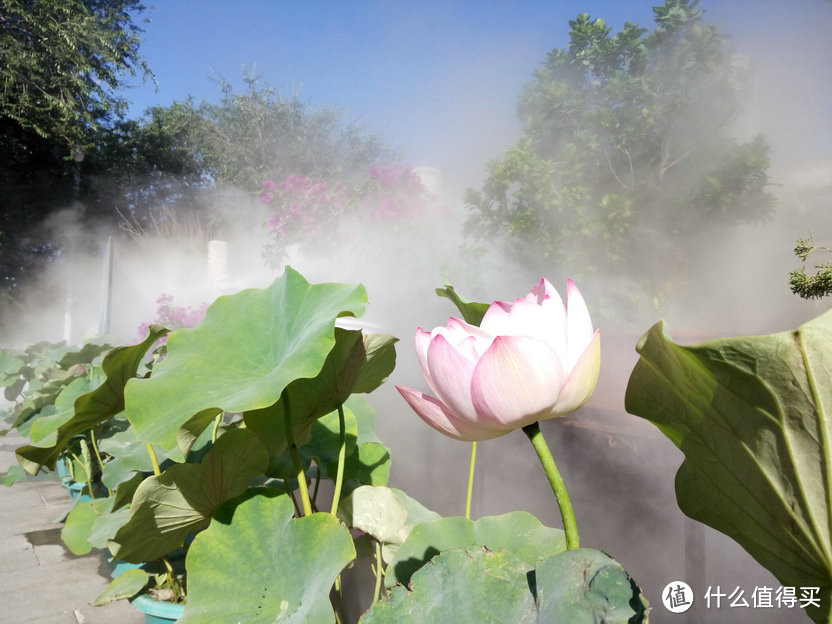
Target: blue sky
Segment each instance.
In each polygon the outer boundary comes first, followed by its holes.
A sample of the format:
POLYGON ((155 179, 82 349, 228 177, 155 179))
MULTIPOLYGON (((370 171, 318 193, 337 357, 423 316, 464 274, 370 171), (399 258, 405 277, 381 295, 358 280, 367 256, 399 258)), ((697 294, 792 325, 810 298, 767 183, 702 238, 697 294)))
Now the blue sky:
MULTIPOLYGON (((295 94, 315 107, 334 106, 342 109, 346 119, 381 135, 400 150, 407 165, 435 165, 472 185, 488 160, 496 157, 515 140, 519 131, 514 112, 518 94, 550 50, 567 44, 570 19, 583 12, 603 18, 617 31, 627 19, 652 29, 654 0, 586 1, 433 1, 361 0, 350 1, 248 0, 166 0, 147 10, 142 52, 158 79, 158 91, 151 83, 124 91, 135 116, 148 106, 188 97, 216 101, 221 93, 210 78, 215 73, 240 86, 243 67, 253 67, 264 81, 290 95, 295 94)), ((706 18, 732 36, 732 45, 740 52, 751 55, 762 77, 759 98, 768 104, 782 100, 772 114, 785 124, 781 134, 790 139, 805 133, 812 155, 832 153, 830 123, 818 134, 817 124, 832 107, 830 87, 821 88, 818 75, 832 56, 827 34, 832 26, 832 4, 827 0, 802 0, 792 3, 761 0, 705 0, 706 18), (804 112, 785 98, 807 93, 804 112), (794 86, 774 85, 776 79, 797 80, 794 86), (817 67, 805 61, 817 58, 817 67)), ((752 111, 750 123, 771 124, 767 114, 752 111)))

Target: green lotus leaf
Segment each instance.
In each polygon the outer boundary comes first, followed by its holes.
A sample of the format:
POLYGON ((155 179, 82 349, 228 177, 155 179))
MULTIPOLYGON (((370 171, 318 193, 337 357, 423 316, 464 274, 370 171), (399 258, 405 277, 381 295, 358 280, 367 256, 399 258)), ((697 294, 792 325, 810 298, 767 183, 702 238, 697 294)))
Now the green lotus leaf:
POLYGON ((507 550, 492 551, 480 546, 466 546, 439 553, 412 575, 409 589, 399 584, 360 619, 361 624, 456 624, 460 622, 499 622, 548 624, 554 622, 577 624, 601 622, 608 624, 639 624, 647 622, 648 605, 637 586, 618 563, 600 551, 589 549, 565 551, 538 561, 535 566, 507 550))
MULTIPOLYGON (((102 483, 112 489, 119 488, 121 484, 133 478, 138 472, 149 473, 153 471, 153 466, 146 444, 137 438, 134 430, 129 427, 99 441, 99 448, 101 452, 109 455, 113 458, 105 464, 102 470, 102 483)), ((154 451, 159 458, 164 455, 164 450, 159 447, 154 447, 154 451)))
MULTIPOLYGON (((79 364, 89 364, 97 357, 110 349, 115 345, 110 342, 105 342, 99 343, 91 342, 87 342, 79 349, 67 352, 63 354, 57 363, 60 368, 67 369, 79 364)), ((99 340, 108 338, 103 336, 98 338, 99 340)))
POLYGON ((462 622, 509 622, 519 624, 538 622, 534 595, 530 592, 528 576, 533 567, 507 551, 492 552, 482 547, 474 546, 454 549, 438 555, 413 575, 410 590, 400 585, 395 587, 387 598, 379 601, 360 620, 361 624, 403 623, 414 624, 458 624, 462 622))
POLYGON ((101 366, 107 378, 96 389, 77 398, 74 403, 74 416, 58 428, 55 445, 48 447, 23 446, 17 449, 16 454, 21 465, 31 474, 37 474, 43 465, 53 469, 57 458, 62 453, 74 436, 84 432, 114 416, 124 409, 125 384, 134 377, 147 350, 157 339, 168 332, 165 328, 155 325, 150 327, 148 337, 137 345, 115 348, 105 356, 101 366))
POLYGON ((92 548, 105 548, 107 543, 129 519, 129 509, 123 509, 113 513, 114 497, 103 499, 95 499, 78 502, 70 511, 61 532, 62 539, 69 550, 76 555, 82 555, 90 552, 92 548))
MULTIPOLYGON (((340 435, 339 414, 335 411, 317 420, 312 427, 310 433, 310 441, 306 444, 299 448, 299 454, 306 465, 313 460, 321 471, 321 476, 335 480, 337 462, 340 446, 340 435)), ((358 427, 355 415, 349 408, 344 407, 345 435, 345 457, 349 457, 355 451, 358 434, 358 427)), ((287 476, 296 477, 296 471, 287 476)))
POLYGON ((395 495, 391 489, 383 486, 359 486, 350 495, 342 500, 339 506, 338 515, 349 527, 358 529, 374 537, 380 542, 403 541, 400 535, 407 523, 408 514, 407 509, 404 505, 395 495))
POLYGON ((531 514, 521 511, 515 511, 503 515, 484 517, 474 521, 461 517, 450 517, 415 525, 387 568, 385 583, 388 588, 398 583, 407 584, 412 574, 438 553, 465 546, 483 546, 491 550, 506 549, 530 565, 534 565, 540 560, 566 550, 565 537, 562 530, 544 526, 531 514))
POLYGON ((166 357, 154 370, 149 379, 131 381, 126 388, 126 415, 142 440, 171 449, 177 444, 177 431, 193 416, 207 409, 217 409, 232 413, 239 413, 266 408, 278 401, 285 387, 296 379, 313 377, 319 373, 334 344, 334 322, 338 316, 363 314, 367 299, 364 287, 332 283, 312 285, 288 266, 283 275, 265 289, 247 289, 233 295, 219 297, 208 309, 204 320, 194 329, 179 329, 169 337, 166 357))
POLYGON ((794 331, 762 336, 727 338, 687 347, 675 344, 664 332, 661 322, 652 327, 638 343, 640 358, 630 378, 625 400, 626 410, 653 422, 686 455, 675 480, 677 502, 684 513, 732 537, 786 586, 820 588, 820 607, 809 606, 807 613, 815 622, 827 622, 832 604, 832 502, 830 498, 830 475, 832 471, 832 312, 828 312, 794 331))
POLYGON ((392 561, 401 544, 407 539, 414 525, 424 522, 431 522, 442 518, 436 513, 429 510, 400 490, 381 486, 362 485, 353 490, 351 494, 342 499, 338 511, 338 517, 349 527, 358 529, 380 542, 382 546, 382 557, 387 564, 392 561))
POLYGON ((149 581, 149 575, 145 570, 138 568, 134 568, 125 571, 119 576, 111 581, 105 591, 97 597, 93 603, 94 606, 102 606, 120 599, 131 598, 140 592, 146 586, 149 581))
MULTIPOLYGON (((375 442, 358 443, 354 452, 345 460, 342 491, 342 496, 347 496, 356 488, 362 485, 382 486, 387 485, 390 476, 391 460, 389 451, 383 444, 375 442)), ((331 464, 327 469, 330 474, 335 474, 335 465, 331 464)))
POLYGON ((357 372, 351 392, 356 393, 369 394, 381 385, 389 376, 395 368, 396 358, 395 343, 398 342, 398 338, 385 334, 363 334, 363 349, 364 355, 357 372))
POLYGON ((3 485, 10 486, 16 483, 26 481, 28 478, 28 473, 18 463, 13 465, 9 466, 7 473, 2 478, 3 485))
POLYGON ((564 622, 577 623, 603 622, 607 624, 632 624, 647 622, 649 605, 638 587, 620 564, 604 553, 595 549, 579 548, 564 552, 539 562, 535 567, 535 585, 539 607, 538 622, 564 622))
POLYGON ((113 511, 129 506, 132 502, 135 492, 139 485, 143 482, 145 475, 135 471, 129 479, 119 482, 114 492, 113 499, 114 497, 113 511))
POLYGON ((285 426, 285 401, 288 400, 292 426, 292 436, 297 446, 302 447, 311 440, 311 429, 318 419, 332 412, 345 403, 359 383, 362 391, 372 391, 385 380, 395 365, 395 352, 393 348, 396 339, 388 336, 373 339, 369 342, 371 351, 367 350, 368 339, 359 331, 335 328, 335 343, 318 374, 312 378, 298 378, 286 387, 286 397, 264 409, 249 411, 244 416, 246 425, 258 434, 274 458, 279 458, 288 448, 285 426))
POLYGON ((188 573, 188 601, 179 624, 225 624, 229 622, 246 622, 250 624, 294 623, 301 624, 332 623, 335 618, 328 596, 336 577, 356 554, 348 530, 329 514, 319 513, 293 519, 294 507, 287 495, 264 489, 256 489, 223 507, 207 529, 196 537, 189 550, 186 562, 188 573))
POLYGON ((11 352, 0 348, 0 387, 8 387, 15 383, 19 377, 20 370, 24 365, 23 360, 19 358, 11 352))
POLYGON ((204 529, 217 509, 226 501, 241 494, 248 486, 252 478, 263 473, 268 465, 268 454, 254 434, 246 429, 230 430, 221 436, 199 464, 176 464, 166 469, 161 475, 148 477, 137 488, 132 501, 130 520, 118 532, 108 545, 115 558, 135 563, 158 559, 179 547, 187 535, 204 529))
POLYGON ((42 415, 32 420, 29 436, 35 446, 44 447, 54 446, 57 440, 58 429, 73 417, 75 410, 74 404, 79 397, 92 391, 104 380, 100 378, 92 379, 87 376, 76 378, 60 391, 54 402, 55 412, 48 415, 42 415))

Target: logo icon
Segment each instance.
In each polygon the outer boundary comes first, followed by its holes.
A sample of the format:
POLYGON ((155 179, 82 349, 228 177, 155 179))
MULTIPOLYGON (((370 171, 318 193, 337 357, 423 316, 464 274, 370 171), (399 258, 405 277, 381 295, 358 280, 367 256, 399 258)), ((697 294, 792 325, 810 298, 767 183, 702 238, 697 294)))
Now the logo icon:
POLYGON ((682 613, 688 610, 692 606, 693 600, 693 591, 690 586, 681 581, 674 581, 666 585, 662 592, 661 599, 666 609, 673 613, 682 613))

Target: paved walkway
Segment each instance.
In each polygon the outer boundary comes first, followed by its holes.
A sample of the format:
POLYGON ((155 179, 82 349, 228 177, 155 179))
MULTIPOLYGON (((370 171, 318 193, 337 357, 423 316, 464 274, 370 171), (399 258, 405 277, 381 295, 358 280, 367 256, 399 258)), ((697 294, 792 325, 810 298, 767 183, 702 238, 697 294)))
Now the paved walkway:
MULTIPOLYGON (((57 521, 72 505, 69 495, 58 480, 44 479, 18 483, 11 487, 0 485, 0 623, 9 624, 142 624, 145 617, 123 600, 103 607, 93 607, 92 603, 109 583, 103 554, 95 553, 78 558, 65 549, 60 539, 61 523, 57 521)), ((9 466, 15 463, 14 449, 26 441, 11 432, 7 437, 0 437, 0 475, 5 474, 9 466)))

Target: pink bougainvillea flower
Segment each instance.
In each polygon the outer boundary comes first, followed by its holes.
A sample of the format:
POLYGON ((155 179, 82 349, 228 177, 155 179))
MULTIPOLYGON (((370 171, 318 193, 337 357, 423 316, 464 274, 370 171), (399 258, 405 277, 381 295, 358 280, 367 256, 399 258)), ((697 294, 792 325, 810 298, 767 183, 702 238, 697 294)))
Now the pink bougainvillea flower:
POLYGON ((567 286, 567 302, 565 306, 555 288, 544 277, 526 296, 512 303, 494 302, 486 312, 479 327, 451 317, 447 326, 436 328, 429 333, 417 328, 415 340, 417 356, 434 397, 406 387, 396 386, 405 400, 428 425, 453 438, 470 441, 490 439, 541 420, 565 415, 578 409, 588 401, 596 386, 600 369, 600 330, 594 331, 586 304, 576 285, 569 279, 567 286))

